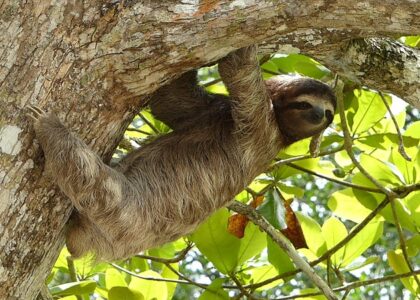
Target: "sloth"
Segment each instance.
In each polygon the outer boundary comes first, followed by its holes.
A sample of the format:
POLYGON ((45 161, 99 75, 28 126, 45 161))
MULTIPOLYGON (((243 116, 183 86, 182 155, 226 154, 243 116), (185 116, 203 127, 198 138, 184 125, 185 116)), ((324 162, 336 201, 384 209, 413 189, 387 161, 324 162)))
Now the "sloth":
POLYGON ((115 166, 108 166, 80 139, 66 128, 54 114, 46 113, 37 106, 30 106, 30 115, 34 120, 34 131, 45 155, 46 171, 56 182, 61 190, 73 203, 77 211, 73 216, 66 234, 66 244, 72 256, 76 258, 91 252, 99 260, 112 260, 121 259, 177 239, 190 233, 213 212, 226 205, 258 175, 265 171, 280 150, 296 141, 319 134, 332 122, 336 104, 335 96, 329 86, 316 80, 302 77, 279 76, 263 81, 254 45, 233 52, 218 62, 219 72, 229 92, 230 97, 208 93, 198 85, 195 71, 190 71, 171 83, 157 90, 152 96, 149 103, 153 114, 171 127, 173 131, 130 153, 115 166))

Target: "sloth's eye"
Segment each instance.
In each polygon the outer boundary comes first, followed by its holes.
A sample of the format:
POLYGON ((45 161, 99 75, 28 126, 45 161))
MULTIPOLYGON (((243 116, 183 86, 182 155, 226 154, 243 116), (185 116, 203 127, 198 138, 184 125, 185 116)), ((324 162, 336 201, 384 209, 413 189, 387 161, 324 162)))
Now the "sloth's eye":
POLYGON ((292 109, 303 110, 311 109, 312 107, 312 105, 310 103, 306 102, 295 102, 288 105, 288 107, 292 109))

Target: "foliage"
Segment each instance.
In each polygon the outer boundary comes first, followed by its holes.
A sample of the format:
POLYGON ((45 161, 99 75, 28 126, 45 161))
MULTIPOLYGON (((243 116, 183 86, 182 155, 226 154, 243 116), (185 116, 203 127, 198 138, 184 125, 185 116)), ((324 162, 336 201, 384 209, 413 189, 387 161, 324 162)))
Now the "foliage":
MULTIPOLYGON (((366 280, 394 274, 403 274, 419 267, 420 235, 420 193, 419 188, 404 192, 420 182, 420 129, 419 112, 395 97, 362 87, 355 89, 353 83, 347 81, 344 95, 345 115, 353 142, 352 152, 365 170, 376 179, 381 187, 397 192, 401 196, 381 209, 375 209, 388 198, 354 163, 344 148, 343 129, 339 116, 335 116, 334 123, 326 133, 322 142, 320 156, 313 158, 308 155, 309 140, 300 141, 279 154, 277 159, 266 173, 260 175, 246 190, 235 198, 246 203, 258 195, 265 195, 265 202, 258 209, 275 228, 286 228, 285 209, 280 200, 272 192, 277 189, 285 199, 290 199, 308 247, 298 251, 310 261, 325 257, 314 266, 317 273, 335 287, 356 281, 362 281, 360 287, 349 290, 346 296, 352 299, 361 299, 364 295, 371 299, 378 299, 384 294, 395 300, 403 294, 412 299, 419 290, 418 282, 411 276, 390 282, 385 280, 381 285, 363 285, 366 280), (410 161, 406 160, 398 150, 400 137, 410 161), (403 134, 400 136, 391 117, 391 112, 403 134), (344 240, 343 246, 332 253, 333 248, 344 240), (402 250, 401 241, 406 246, 406 257, 402 250), (384 101, 392 107, 390 113, 384 101), (362 223, 370 215, 370 222, 362 223)), ((218 211, 204 223, 190 236, 112 265, 104 263, 96 264, 87 258, 73 262, 67 259, 69 253, 64 248, 47 282, 55 298, 72 299, 107 299, 227 299, 231 297, 251 294, 265 298, 317 292, 312 283, 297 271, 292 261, 278 245, 252 223, 246 226, 244 238, 239 239, 226 230, 230 212, 225 208, 218 211)), ((282 73, 295 73, 316 78, 334 84, 334 74, 315 61, 302 55, 275 55, 262 65, 265 78, 282 73)), ((144 110, 134 120, 125 136, 132 147, 138 147, 169 131, 168 127, 144 110)), ((214 66, 199 70, 200 79, 211 92, 226 93, 214 66)), ((403 42, 418 45, 419 37, 406 37, 403 42)), ((128 150, 118 148, 116 155, 121 156, 128 150)), ((309 296, 305 299, 324 299, 323 296, 309 296)))

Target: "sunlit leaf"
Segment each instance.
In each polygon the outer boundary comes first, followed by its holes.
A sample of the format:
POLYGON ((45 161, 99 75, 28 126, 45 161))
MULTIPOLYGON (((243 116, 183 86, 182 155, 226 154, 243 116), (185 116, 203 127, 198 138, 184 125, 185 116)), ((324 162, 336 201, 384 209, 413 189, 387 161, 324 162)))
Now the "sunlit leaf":
POLYGON ((345 244, 345 250, 343 260, 341 266, 347 266, 357 258, 379 239, 382 235, 383 229, 383 221, 374 220, 370 222, 359 232, 349 241, 345 244))
MULTIPOLYGON (((376 93, 372 91, 363 89, 359 90, 354 90, 354 97, 352 101, 356 104, 356 111, 353 117, 353 123, 352 121, 351 131, 355 133, 360 133, 370 129, 374 125, 382 119, 386 115, 387 110, 380 96, 376 93)), ((386 96, 387 101, 391 103, 390 97, 386 96)))
POLYGON ((416 235, 406 241, 407 251, 408 255, 411 257, 416 257, 420 251, 420 235, 416 235))
MULTIPOLYGON (((386 163, 366 154, 361 154, 360 158, 360 162, 363 167, 368 170, 370 175, 385 186, 390 186, 390 187, 402 185, 404 184, 404 179, 402 175, 396 167, 388 162, 386 163)), ((376 187, 376 185, 361 173, 357 173, 353 178, 353 183, 358 184, 363 186, 376 187)))
POLYGON ((344 268, 341 270, 344 271, 348 272, 352 271, 357 270, 373 263, 379 262, 380 260, 381 259, 377 256, 371 256, 366 259, 364 258, 360 261, 353 262, 348 265, 344 268))
POLYGON ((105 276, 106 288, 109 289, 110 289, 115 286, 119 286, 126 287, 127 285, 123 274, 119 271, 114 268, 110 268, 106 270, 105 276))
MULTIPOLYGON (((401 274, 410 272, 410 270, 405 260, 401 250, 399 249, 395 251, 388 251, 387 256, 388 254, 388 261, 393 270, 398 274, 401 274)), ((420 292, 419 287, 413 277, 409 277, 407 278, 402 278, 401 281, 406 288, 412 293, 415 295, 420 292)))
MULTIPOLYGON (((351 188, 344 189, 334 192, 328 202, 328 206, 336 215, 346 219, 351 220, 357 223, 361 222, 366 216, 370 214, 372 210, 368 208, 359 201, 354 194, 351 188)), ((376 207, 376 201, 374 200, 368 207, 376 207)))
POLYGON ((267 241, 268 259, 271 264, 276 268, 279 274, 281 274, 295 269, 294 265, 291 260, 288 254, 275 243, 271 238, 267 236, 267 241))
POLYGON ((240 242, 240 246, 238 252, 238 264, 240 265, 248 260, 261 253, 263 249, 267 248, 266 239, 266 234, 260 230, 257 226, 252 223, 249 223, 246 228, 244 238, 240 242))
POLYGON ((326 243, 324 238, 322 232, 321 226, 313 219, 308 216, 301 214, 303 213, 296 212, 296 215, 300 223, 308 246, 311 251, 318 256, 321 256, 327 249, 326 243))
MULTIPOLYGON (((161 276, 164 278, 173 279, 179 279, 179 276, 173 272, 170 268, 165 265, 162 270, 161 276)), ((173 296, 175 292, 176 286, 177 288, 177 283, 173 282, 167 282, 166 285, 167 285, 168 295, 167 299, 172 299, 173 296)), ((177 271, 179 271, 179 265, 178 263, 174 263, 170 265, 172 266, 171 267, 177 271)))
MULTIPOLYGON (((166 300, 168 295, 167 284, 163 282, 152 280, 146 280, 136 277, 132 276, 131 281, 129 285, 130 290, 136 292, 141 293, 144 297, 145 300, 166 300)), ((151 270, 150 270, 137 274, 143 277, 162 279, 162 276, 156 272, 151 270)))
POLYGON ((417 121, 412 123, 406 128, 408 129, 404 132, 404 136, 408 136, 413 138, 420 139, 420 121, 417 121))
POLYGON ((127 287, 115 286, 110 289, 108 293, 108 300, 143 300, 145 299, 143 295, 139 292, 134 290, 131 290, 127 287))
POLYGON ((93 293, 96 287, 96 282, 91 280, 85 280, 87 281, 83 281, 67 283, 56 286, 53 287, 49 289, 50 293, 54 296, 80 295, 93 293))
MULTIPOLYGON (((343 223, 336 218, 332 217, 325 221, 322 227, 322 233, 327 245, 327 248, 330 249, 332 248, 347 236, 347 230, 343 223)), ((345 249, 341 248, 331 256, 331 262, 335 267, 340 267, 344 259, 345 249)))
POLYGON ((227 223, 229 216, 229 212, 225 209, 221 209, 213 214, 207 221, 200 225, 197 229, 191 236, 191 240, 195 243, 197 247, 215 266, 220 272, 227 274, 234 270, 238 263, 238 256, 237 256, 240 246, 241 241, 237 238, 231 235, 227 230, 227 223))
MULTIPOLYGON (((269 264, 270 265, 266 265, 252 268, 249 272, 251 277, 251 282, 254 283, 258 283, 272 278, 279 274, 278 273, 276 269, 273 265, 269 264)), ((284 281, 280 280, 277 280, 261 287, 257 288, 258 291, 267 290, 276 286, 282 283, 284 281)))
POLYGON ((210 285, 201 295, 198 299, 199 300, 229 300, 230 298, 228 294, 223 288, 222 286, 225 281, 225 279, 220 278, 216 278, 210 285))

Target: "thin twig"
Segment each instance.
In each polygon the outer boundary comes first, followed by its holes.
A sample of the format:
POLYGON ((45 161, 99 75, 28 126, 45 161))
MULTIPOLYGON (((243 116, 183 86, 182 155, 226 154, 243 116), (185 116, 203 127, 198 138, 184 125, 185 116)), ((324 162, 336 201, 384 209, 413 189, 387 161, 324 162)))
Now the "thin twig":
MULTIPOLYGON (((395 204, 395 200, 397 199, 391 199, 391 208, 395 224, 398 234, 400 243, 400 247, 402 251, 404 259, 408 267, 411 272, 414 272, 414 269, 411 264, 408 256, 405 239, 404 235, 402 231, 401 224, 400 224, 398 215, 396 209, 395 204)), ((416 276, 414 276, 414 278, 419 288, 420 286, 420 279, 416 276)))
POLYGON ((157 134, 161 133, 149 120, 140 113, 138 113, 139 116, 143 121, 145 123, 157 134))
POLYGON ((136 255, 136 257, 147 259, 157 262, 163 263, 165 264, 176 263, 184 259, 185 257, 188 253, 194 246, 194 244, 193 243, 189 243, 186 248, 183 249, 176 257, 168 259, 164 258, 157 257, 153 256, 143 255, 136 255))
POLYGON ((323 279, 320 278, 304 259, 300 257, 300 256, 288 240, 282 233, 278 231, 272 226, 260 215, 251 207, 237 201, 232 202, 229 206, 230 209, 236 212, 247 216, 252 222, 258 226, 272 238, 275 243, 279 245, 289 256, 293 261, 297 267, 301 269, 310 279, 323 293, 327 299, 338 299, 323 279))
POLYGON ((345 115, 344 106, 343 88, 344 84, 340 81, 338 81, 335 93, 337 97, 337 105, 341 121, 342 128, 344 137, 344 147, 347 153, 355 166, 359 169, 362 174, 366 177, 375 185, 385 194, 390 197, 396 197, 395 193, 391 190, 385 187, 381 184, 368 172, 365 169, 357 160, 352 150, 352 143, 353 145, 352 139, 347 123, 345 115))
POLYGON ((189 282, 194 285, 203 289, 207 289, 207 286, 200 283, 194 281, 189 278, 177 270, 169 263, 165 263, 165 266, 168 268, 175 274, 184 280, 189 282))
POLYGON ((235 275, 236 274, 230 273, 232 274, 229 274, 231 279, 233 280, 238 287, 242 294, 248 298, 246 299, 250 299, 250 300, 254 299, 254 298, 247 289, 245 289, 241 282, 239 280, 235 275))
POLYGON ((398 150, 402 157, 408 161, 410 161, 412 160, 406 152, 404 147, 404 143, 403 139, 402 134, 399 127, 396 119, 390 108, 390 107, 381 91, 378 91, 378 92, 380 96, 390 115, 396 129, 399 143, 398 144, 398 150))
MULTIPOLYGON (((271 166, 268 172, 272 171, 277 168, 283 165, 297 161, 314 158, 314 157, 309 154, 308 155, 304 155, 296 156, 285 159, 276 159, 275 163, 271 166)), ((339 147, 334 149, 324 151, 319 153, 316 157, 320 157, 333 154, 343 150, 345 148, 342 146, 339 147)))
MULTIPOLYGON (((347 291, 357 288, 366 286, 385 282, 392 281, 420 274, 420 270, 414 270, 416 271, 399 274, 390 275, 379 278, 360 281, 356 281, 333 289, 334 292, 347 291)), ((307 297, 322 295, 322 292, 316 292, 312 293, 304 294, 278 298, 275 300, 285 300, 296 299, 300 298, 307 297)))
POLYGON ((310 170, 291 163, 286 164, 291 167, 305 172, 324 179, 349 187, 357 189, 375 193, 383 193, 380 189, 363 186, 358 185, 348 182, 329 177, 322 174, 320 174, 310 170))
POLYGON ((192 285, 196 285, 197 287, 197 284, 194 284, 188 281, 182 280, 171 279, 165 278, 160 278, 143 276, 124 268, 114 263, 110 263, 113 267, 123 272, 135 277, 142 279, 151 281, 168 282, 175 283, 192 285))

